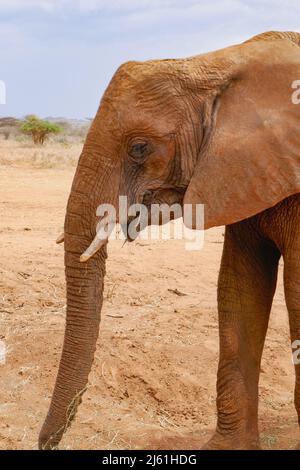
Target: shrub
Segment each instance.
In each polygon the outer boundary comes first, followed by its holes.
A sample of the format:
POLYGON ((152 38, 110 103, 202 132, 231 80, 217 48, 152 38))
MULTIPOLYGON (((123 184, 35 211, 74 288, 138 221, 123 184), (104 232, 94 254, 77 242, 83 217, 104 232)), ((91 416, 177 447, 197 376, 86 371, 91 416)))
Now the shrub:
POLYGON ((31 136, 33 140, 34 144, 38 144, 42 145, 50 134, 57 134, 63 131, 61 127, 55 123, 50 122, 46 120, 43 120, 34 115, 29 115, 25 117, 25 118, 20 128, 23 133, 31 136))
POLYGON ((4 118, 0 118, 0 134, 3 135, 5 140, 8 140, 11 135, 16 136, 20 123, 21 122, 17 119, 12 117, 2 117, 4 118))

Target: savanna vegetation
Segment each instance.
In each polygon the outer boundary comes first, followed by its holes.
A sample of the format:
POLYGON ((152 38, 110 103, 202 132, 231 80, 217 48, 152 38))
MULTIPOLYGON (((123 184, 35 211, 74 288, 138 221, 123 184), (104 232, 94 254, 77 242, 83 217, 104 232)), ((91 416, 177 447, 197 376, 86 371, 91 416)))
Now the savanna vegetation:
POLYGON ((10 116, 4 117, 0 117, 0 140, 14 140, 21 142, 31 141, 38 146, 43 146, 47 140, 51 143, 55 142, 63 144, 83 143, 91 123, 91 119, 87 118, 80 120, 70 120, 63 118, 59 118, 55 119, 50 117, 43 119, 36 115, 31 114, 20 119, 10 116))

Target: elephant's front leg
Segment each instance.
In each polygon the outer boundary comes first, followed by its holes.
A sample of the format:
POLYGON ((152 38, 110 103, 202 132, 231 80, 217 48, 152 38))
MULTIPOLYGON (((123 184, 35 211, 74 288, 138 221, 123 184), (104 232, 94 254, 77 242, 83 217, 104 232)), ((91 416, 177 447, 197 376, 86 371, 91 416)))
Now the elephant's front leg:
POLYGON ((258 384, 261 359, 271 306, 276 284, 278 264, 280 253, 272 243, 261 236, 252 226, 256 221, 252 219, 226 227, 224 247, 218 285, 218 301, 220 340, 220 353, 217 384, 217 408, 218 416, 216 432, 205 447, 209 449, 253 449, 259 447, 258 421, 258 384))

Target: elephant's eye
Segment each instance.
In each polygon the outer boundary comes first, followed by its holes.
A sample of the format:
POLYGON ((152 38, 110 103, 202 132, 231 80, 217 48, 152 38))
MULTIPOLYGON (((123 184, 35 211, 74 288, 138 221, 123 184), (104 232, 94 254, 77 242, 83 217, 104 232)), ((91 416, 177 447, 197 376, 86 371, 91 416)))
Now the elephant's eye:
POLYGON ((147 156, 151 151, 148 142, 142 141, 138 141, 140 142, 135 142, 130 145, 128 152, 131 157, 138 159, 142 159, 142 158, 147 156))

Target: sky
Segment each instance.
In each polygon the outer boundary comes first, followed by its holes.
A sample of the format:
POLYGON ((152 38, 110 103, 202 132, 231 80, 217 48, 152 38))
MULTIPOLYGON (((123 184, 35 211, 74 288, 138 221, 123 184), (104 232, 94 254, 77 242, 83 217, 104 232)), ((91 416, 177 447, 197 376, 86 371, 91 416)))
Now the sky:
POLYGON ((49 116, 75 118, 93 117, 98 107, 100 99, 116 68, 125 61, 159 58, 185 57, 220 48, 243 41, 255 34, 269 30, 289 30, 300 31, 300 0, 71 0, 0 0, 0 34, 1 48, 0 81, 5 83, 6 93, 6 104, 0 104, 0 115, 22 116, 33 113, 43 117, 49 116))

